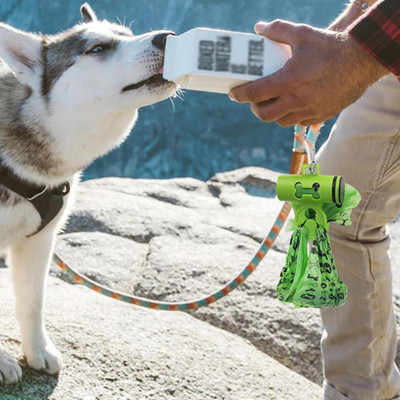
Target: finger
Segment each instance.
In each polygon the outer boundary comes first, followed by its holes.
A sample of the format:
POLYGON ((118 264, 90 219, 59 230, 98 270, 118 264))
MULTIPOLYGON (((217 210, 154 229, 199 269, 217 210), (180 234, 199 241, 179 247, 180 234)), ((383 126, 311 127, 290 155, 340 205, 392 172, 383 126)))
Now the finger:
POLYGON ((325 121, 323 119, 311 118, 312 119, 307 119, 301 122, 300 124, 305 125, 303 126, 308 126, 317 125, 325 121))
POLYGON ((300 111, 300 107, 295 104, 293 98, 288 96, 282 96, 282 97, 270 100, 265 102, 259 103, 251 103, 250 107, 253 113, 260 119, 266 122, 276 121, 284 117, 289 114, 300 111))
POLYGON ((324 122, 326 119, 317 116, 309 110, 302 110, 304 111, 299 111, 291 113, 277 120, 277 123, 282 126, 290 126, 298 124, 305 126, 310 126, 319 124, 324 122))
POLYGON ((300 121, 303 121, 307 119, 305 116, 300 114, 302 113, 290 113, 276 121, 280 126, 285 127, 294 126, 292 125, 300 124, 300 121))
POLYGON ((257 34, 262 35, 272 40, 279 42, 288 44, 294 47, 298 42, 298 32, 300 28, 305 25, 295 24, 287 21, 281 20, 275 20, 269 23, 265 22, 259 22, 255 25, 254 29, 257 34))
POLYGON ((281 93, 284 82, 284 80, 282 77, 281 71, 277 71, 277 72, 268 76, 234 88, 230 91, 229 96, 230 99, 240 103, 258 103, 279 97, 281 93))

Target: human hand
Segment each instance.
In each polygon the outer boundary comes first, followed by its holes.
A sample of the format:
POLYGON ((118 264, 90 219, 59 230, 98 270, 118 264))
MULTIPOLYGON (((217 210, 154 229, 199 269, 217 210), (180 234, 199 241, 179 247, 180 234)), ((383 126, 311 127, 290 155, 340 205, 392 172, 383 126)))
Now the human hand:
POLYGON ((261 22, 256 24, 255 29, 256 33, 276 41, 290 45, 292 50, 292 56, 282 69, 271 75, 232 89, 229 95, 231 99, 241 103, 250 103, 251 110, 260 119, 267 122, 275 121, 282 126, 290 126, 295 124, 310 125, 316 124, 331 118, 358 99, 370 85, 388 73, 387 69, 376 60, 351 37, 346 33, 319 29, 306 25, 295 24, 285 21, 277 20, 270 23, 261 22))

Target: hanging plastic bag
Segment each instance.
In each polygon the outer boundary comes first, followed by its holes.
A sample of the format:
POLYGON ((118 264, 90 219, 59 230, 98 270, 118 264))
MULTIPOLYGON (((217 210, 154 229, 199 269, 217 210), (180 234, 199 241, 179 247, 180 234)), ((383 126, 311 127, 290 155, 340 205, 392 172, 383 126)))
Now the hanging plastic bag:
MULTIPOLYGON (((289 225, 290 230, 295 229, 291 239, 285 266, 282 271, 280 280, 276 289, 279 300, 286 303, 293 303, 295 307, 314 307, 319 308, 336 307, 345 303, 347 295, 347 286, 340 280, 332 254, 329 236, 326 229, 321 226, 317 227, 315 239, 310 242, 307 229, 304 225, 299 227, 292 221, 289 225)), ((341 208, 334 204, 323 204, 323 210, 326 215, 328 222, 332 222, 347 226, 351 224, 350 216, 351 210, 359 204, 361 197, 357 190, 346 183, 343 203, 341 208)), ((292 206, 295 213, 300 203, 292 202, 292 206)))

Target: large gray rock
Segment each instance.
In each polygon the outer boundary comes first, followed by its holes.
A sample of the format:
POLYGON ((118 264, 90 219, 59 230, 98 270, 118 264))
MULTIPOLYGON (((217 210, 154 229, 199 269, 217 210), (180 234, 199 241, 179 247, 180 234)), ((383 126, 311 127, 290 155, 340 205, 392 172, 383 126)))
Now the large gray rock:
MULTIPOLYGON (((154 299, 172 301, 192 300, 215 291, 237 274, 249 261, 274 221, 282 204, 274 198, 277 173, 261 168, 250 167, 218 174, 206 182, 188 178, 165 180, 134 180, 119 178, 108 178, 85 182, 81 185, 76 206, 65 235, 61 236, 58 249, 78 268, 101 282, 127 292, 154 299), (113 249, 103 251, 103 264, 98 266, 96 254, 102 246, 113 249), (82 247, 71 247, 67 241, 81 243, 82 247)), ((276 300, 275 289, 285 258, 291 233, 283 232, 257 271, 237 290, 224 300, 190 314, 216 326, 247 339, 263 352, 318 384, 322 382, 322 369, 319 344, 322 329, 318 309, 295 309, 276 300)), ((391 224, 395 254, 399 243, 400 224, 391 224)), ((400 260, 394 257, 394 272, 400 260)), ((400 281, 400 274, 395 274, 395 284, 400 281)), ((400 297, 400 291, 395 291, 396 298, 400 297)))
MULTIPOLYGON (((61 391, 83 398, 73 386, 74 379, 82 386, 82 394, 102 398, 119 398, 158 399, 251 399, 320 398, 320 388, 299 376, 295 372, 318 384, 322 381, 319 341, 322 330, 318 310, 293 308, 278 301, 274 292, 284 262, 290 234, 283 231, 272 249, 256 271, 241 287, 219 302, 189 314, 149 311, 119 303, 82 288, 51 278, 48 300, 48 318, 51 333, 65 355, 66 365, 59 381, 33 373, 27 369, 28 382, 8 391, 14 394, 26 393, 30 384, 36 391, 43 383, 54 399, 62 398, 61 391), (206 379, 206 371, 211 367, 214 376, 206 379)), ((191 300, 213 292, 231 279, 248 263, 273 222, 281 205, 274 197, 276 173, 259 168, 246 168, 217 175, 208 182, 187 178, 168 180, 138 180, 110 178, 84 182, 80 186, 76 205, 65 233, 60 236, 56 247, 61 256, 79 270, 101 283, 123 291, 155 299, 172 301, 191 300)), ((1 338, 14 351, 18 339, 14 328, 9 328, 1 338)), ((395 285, 400 282, 399 258, 394 257, 395 303, 399 305, 400 291, 395 285)), ((399 251, 400 223, 391 224, 394 253, 399 251)), ((54 265, 51 274, 70 282, 54 265)), ((12 303, 6 303, 6 319, 12 303)), ((1 274, 9 274, 3 268, 1 274)))
MULTIPOLYGON (((207 182, 186 178, 167 180, 134 180, 119 178, 109 178, 85 182, 81 185, 76 205, 65 235, 61 236, 57 247, 61 254, 81 271, 98 281, 123 291, 154 299, 173 301, 190 300, 213 292, 234 277, 248 263, 277 216, 281 203, 274 198, 277 173, 254 167, 218 174, 207 182)), ((191 315, 250 340, 257 348, 289 367, 318 383, 322 382, 319 343, 321 328, 318 312, 314 310, 295 310, 278 302, 274 292, 285 257, 290 234, 283 232, 261 266, 245 284, 227 298, 208 308, 199 310, 191 315)))
MULTIPOLYGON (((0 400, 66 400, 123 400, 139 399, 170 400, 174 399, 185 400, 240 400, 263 399, 290 400, 295 397, 306 400, 320 399, 320 388, 261 352, 244 339, 197 320, 183 313, 160 312, 136 308, 98 295, 79 286, 72 286, 54 278, 49 278, 47 301, 47 324, 50 335, 63 354, 64 367, 59 377, 52 377, 32 371, 22 361, 24 376, 22 383, 11 386, 0 386, 0 400)), ((19 357, 19 336, 13 316, 13 305, 9 271, 2 269, 0 273, 0 292, 2 296, 2 327, 0 341, 14 356, 19 357)))

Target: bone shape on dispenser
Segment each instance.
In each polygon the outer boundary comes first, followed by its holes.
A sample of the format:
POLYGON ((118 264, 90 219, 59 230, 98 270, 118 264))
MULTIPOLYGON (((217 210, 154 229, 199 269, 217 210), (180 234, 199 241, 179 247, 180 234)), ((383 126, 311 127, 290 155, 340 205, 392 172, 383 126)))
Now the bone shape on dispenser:
POLYGON ((320 187, 319 183, 314 183, 311 188, 307 188, 303 187, 301 182, 297 182, 295 185, 296 192, 295 193, 295 197, 299 199, 301 199, 303 195, 310 195, 316 200, 320 199, 319 189, 320 187))

